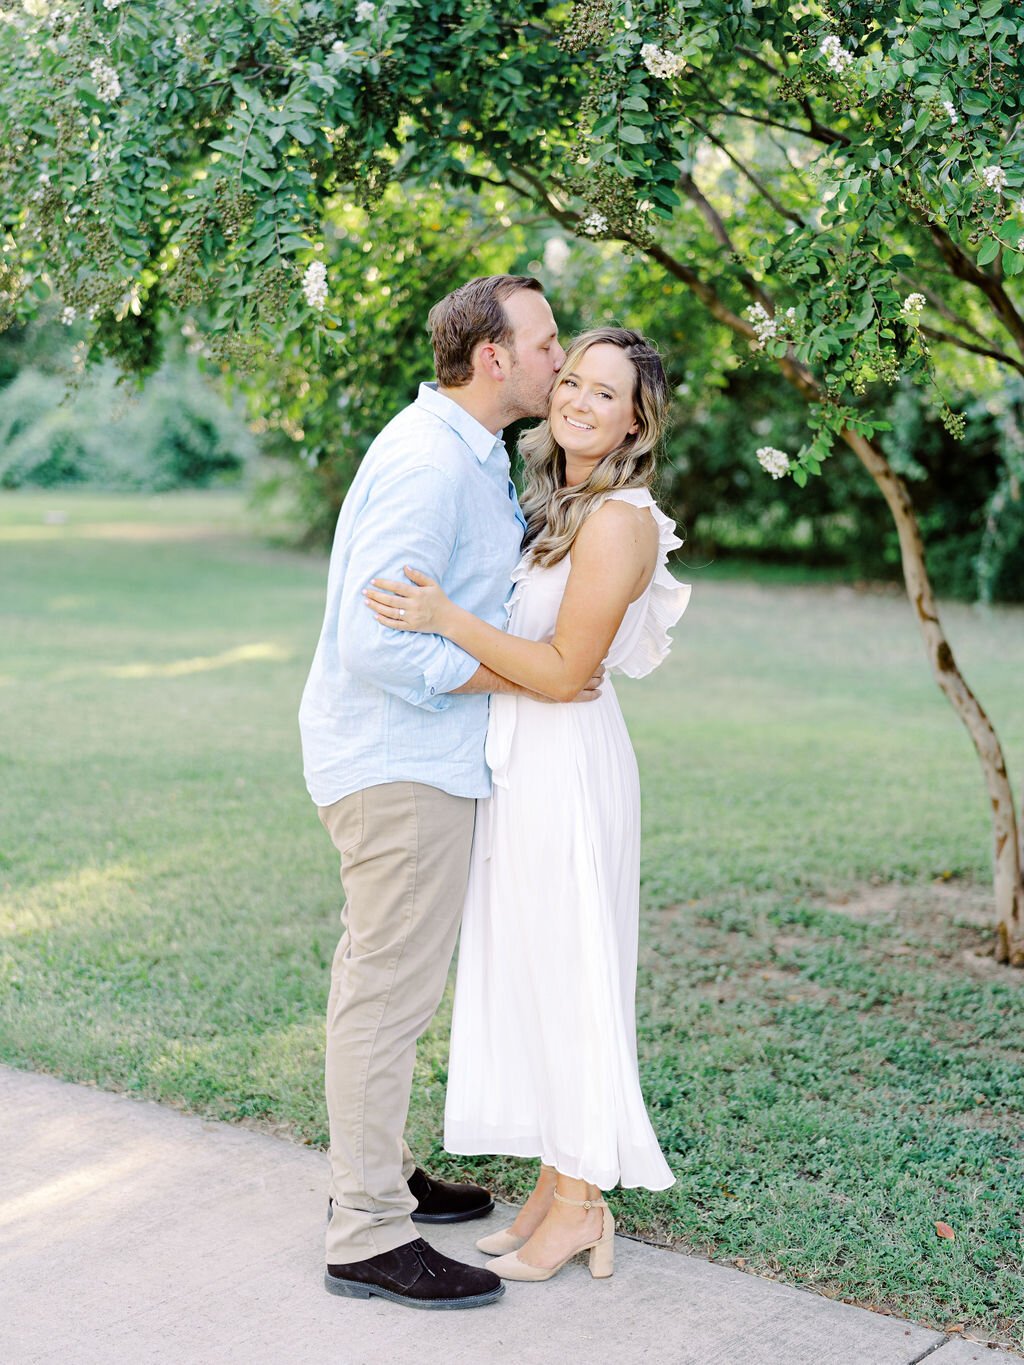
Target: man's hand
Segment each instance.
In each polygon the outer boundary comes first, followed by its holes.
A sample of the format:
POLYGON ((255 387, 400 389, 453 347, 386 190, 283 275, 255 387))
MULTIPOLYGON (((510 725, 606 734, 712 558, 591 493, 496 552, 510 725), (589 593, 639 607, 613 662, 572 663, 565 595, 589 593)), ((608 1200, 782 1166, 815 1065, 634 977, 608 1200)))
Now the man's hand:
POLYGON ((602 665, 573 700, 574 703, 592 701, 597 699, 600 695, 600 688, 605 676, 605 671, 602 665))

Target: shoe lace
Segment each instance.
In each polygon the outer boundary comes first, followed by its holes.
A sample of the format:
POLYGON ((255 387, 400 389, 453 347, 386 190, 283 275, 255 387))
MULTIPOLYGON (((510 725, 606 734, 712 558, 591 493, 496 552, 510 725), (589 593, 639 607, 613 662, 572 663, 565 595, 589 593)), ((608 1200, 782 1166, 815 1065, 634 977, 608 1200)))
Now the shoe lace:
POLYGON ((427 1262, 424 1252, 428 1249, 426 1242, 422 1239, 416 1239, 410 1245, 420 1264, 423 1270, 435 1279, 436 1275, 427 1262))

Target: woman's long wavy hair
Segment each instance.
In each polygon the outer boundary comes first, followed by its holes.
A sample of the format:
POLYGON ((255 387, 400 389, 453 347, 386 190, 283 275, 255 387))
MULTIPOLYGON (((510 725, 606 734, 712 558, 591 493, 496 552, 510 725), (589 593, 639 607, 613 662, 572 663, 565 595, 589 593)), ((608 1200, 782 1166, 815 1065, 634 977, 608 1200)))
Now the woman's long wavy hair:
POLYGON ((534 563, 547 568, 564 559, 588 515, 609 491, 651 487, 656 471, 655 453, 665 425, 669 396, 666 376, 657 350, 638 331, 610 326, 585 331, 570 344, 561 372, 571 374, 586 351, 595 345, 608 344, 621 348, 632 364, 634 375, 632 399, 637 430, 597 463, 587 478, 580 484, 565 487, 565 454, 553 435, 548 418, 521 437, 518 448, 525 465, 525 487, 521 505, 528 524, 524 544, 530 550, 534 563))

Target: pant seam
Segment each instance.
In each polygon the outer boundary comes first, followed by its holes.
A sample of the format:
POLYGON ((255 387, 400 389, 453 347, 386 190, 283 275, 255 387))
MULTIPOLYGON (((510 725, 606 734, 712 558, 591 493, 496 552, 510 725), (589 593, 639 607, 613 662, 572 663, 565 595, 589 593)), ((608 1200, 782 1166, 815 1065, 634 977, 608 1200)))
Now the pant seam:
MULTIPOLYGON (((383 1020, 387 1012, 394 986, 409 937, 412 914, 415 904, 419 859, 419 833, 414 786, 410 783, 409 790, 411 802, 415 840, 413 847, 411 884, 406 897, 404 930, 400 949, 390 965, 390 977, 367 1056, 360 1098, 360 1112, 365 1116, 366 1092, 374 1054, 383 1020)), ((359 1125, 359 1158, 361 1187, 366 1190, 364 1135, 365 1121, 359 1125)), ((371 1224, 368 1230, 371 1243, 378 1255, 375 1230, 371 1224)))

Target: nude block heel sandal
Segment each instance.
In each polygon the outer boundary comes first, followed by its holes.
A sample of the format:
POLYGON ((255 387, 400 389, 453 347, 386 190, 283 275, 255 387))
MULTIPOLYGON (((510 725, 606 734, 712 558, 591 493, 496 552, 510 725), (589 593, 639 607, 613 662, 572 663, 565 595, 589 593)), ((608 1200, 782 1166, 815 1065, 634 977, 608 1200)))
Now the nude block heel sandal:
POLYGON ((593 1278, 607 1278, 613 1274, 614 1248, 614 1219, 604 1200, 592 1200, 578 1201, 565 1198, 556 1191, 554 1197, 559 1202, 588 1209, 600 1207, 603 1211, 602 1232, 598 1240, 578 1247, 555 1266, 549 1269, 532 1266, 521 1260, 515 1251, 487 1263, 487 1268, 505 1279, 521 1281, 537 1282, 549 1280, 573 1258, 585 1251, 589 1251, 589 1269, 593 1278))

